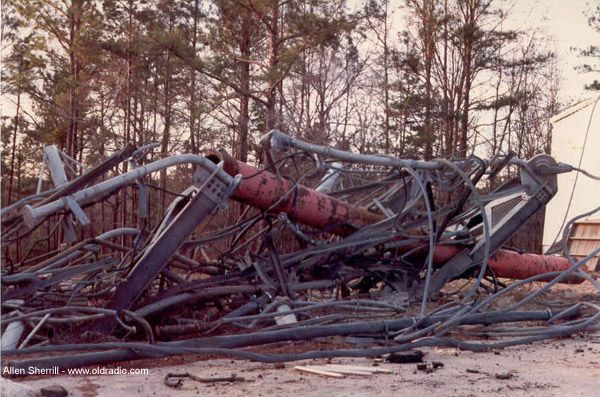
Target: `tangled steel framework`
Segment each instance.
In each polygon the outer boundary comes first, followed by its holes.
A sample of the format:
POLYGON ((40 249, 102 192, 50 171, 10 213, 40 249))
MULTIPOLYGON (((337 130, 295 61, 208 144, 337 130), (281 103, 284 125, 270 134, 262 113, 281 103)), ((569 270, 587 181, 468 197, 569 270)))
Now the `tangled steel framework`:
MULTIPOLYGON (((402 159, 386 155, 359 154, 304 142, 275 130, 263 136, 262 143, 267 165, 261 170, 236 160, 220 149, 203 156, 186 154, 167 157, 142 166, 144 156, 156 146, 152 144, 138 149, 129 146, 91 170, 69 181, 65 169, 69 160, 54 146, 45 147, 43 167, 48 167, 56 188, 24 198, 2 210, 3 246, 28 238, 37 227, 58 217, 68 247, 53 256, 25 261, 2 269, 2 354, 13 368, 71 367, 177 354, 215 354, 271 362, 335 356, 374 356, 433 344, 478 350, 509 346, 599 328, 600 309, 590 301, 559 305, 550 310, 522 310, 556 283, 596 282, 584 269, 585 262, 600 251, 600 247, 579 262, 571 257, 563 237, 563 256, 535 255, 502 248, 510 237, 557 193, 556 174, 579 170, 541 154, 525 162, 511 155, 487 161, 474 156, 466 159, 421 161, 402 159), (137 186, 139 219, 148 219, 147 175, 180 164, 194 165, 193 184, 176 197, 152 231, 146 227, 123 227, 77 242, 75 226, 92 222, 84 210, 127 186, 137 186), (360 349, 311 351, 297 354, 271 354, 246 351, 244 347, 328 336, 357 336, 370 347, 360 349), (496 341, 484 343, 454 339, 452 332, 463 325, 535 321, 539 326, 495 330, 496 341), (465 293, 440 306, 431 304, 451 279, 472 279, 465 293), (508 307, 491 309, 497 298, 533 281, 547 282, 508 307), (485 178, 492 179, 508 166, 517 168, 519 175, 486 194, 476 188, 485 178), (95 180, 125 160, 132 170, 95 184, 95 180), (75 338, 69 332, 73 325, 87 330, 75 338), (215 218, 234 220, 223 227, 215 228, 215 218), (498 278, 519 279, 507 287, 498 278), (35 358, 19 359, 19 355, 37 353, 35 358), (227 206, 229 199, 242 204, 227 206)), ((591 212, 569 221, 564 232, 566 237, 573 222, 591 212)))

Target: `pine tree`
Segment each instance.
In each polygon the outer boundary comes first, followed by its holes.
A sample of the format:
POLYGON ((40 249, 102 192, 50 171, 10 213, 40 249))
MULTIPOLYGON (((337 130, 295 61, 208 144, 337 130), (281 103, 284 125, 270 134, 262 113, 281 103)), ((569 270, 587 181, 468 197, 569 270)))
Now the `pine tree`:
MULTIPOLYGON (((579 55, 588 60, 575 68, 584 73, 600 73, 600 46, 596 45, 592 45, 579 50, 579 55)), ((597 5, 587 12, 586 15, 588 20, 588 24, 596 33, 600 34, 600 5, 597 5)), ((600 90, 600 80, 596 78, 593 81, 585 86, 586 89, 596 91, 600 90)))

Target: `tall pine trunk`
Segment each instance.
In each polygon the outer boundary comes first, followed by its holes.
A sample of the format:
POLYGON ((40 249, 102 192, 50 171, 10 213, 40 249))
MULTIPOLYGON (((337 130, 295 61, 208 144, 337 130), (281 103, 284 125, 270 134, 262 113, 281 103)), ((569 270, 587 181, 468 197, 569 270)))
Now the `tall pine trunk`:
POLYGON ((240 83, 241 91, 240 95, 239 128, 237 156, 240 161, 246 162, 249 148, 248 138, 249 130, 249 104, 250 78, 250 66, 249 59, 251 55, 251 18, 248 14, 244 14, 242 21, 242 33, 240 43, 240 52, 242 60, 240 62, 240 83))
POLYGON ((12 138, 12 142, 10 162, 10 166, 8 186, 7 193, 7 203, 9 206, 12 202, 13 184, 15 172, 14 171, 16 151, 17 142, 17 138, 20 121, 21 99, 21 90, 18 86, 17 90, 16 111, 14 119, 14 129, 12 138))

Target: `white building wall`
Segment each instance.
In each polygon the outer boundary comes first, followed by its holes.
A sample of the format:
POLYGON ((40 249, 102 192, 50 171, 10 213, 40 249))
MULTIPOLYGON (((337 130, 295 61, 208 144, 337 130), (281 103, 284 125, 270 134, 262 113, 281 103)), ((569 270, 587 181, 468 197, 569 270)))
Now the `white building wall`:
MULTIPOLYGON (((577 167, 583 150, 583 157, 580 167, 595 175, 600 175, 600 102, 597 98, 580 103, 566 110, 552 119, 553 127, 551 154, 559 162, 563 162, 577 167), (586 132, 591 117, 591 122, 585 148, 584 143, 586 132)), ((543 243, 544 251, 550 247, 555 240, 560 241, 562 234, 555 238, 560 231, 566 212, 568 220, 575 216, 600 206, 600 183, 580 173, 576 181, 576 172, 558 174, 558 192, 546 207, 543 243), (574 189, 572 202, 569 209, 569 202, 572 190, 574 189)), ((596 213, 589 218, 596 219, 600 218, 600 213, 596 213)))

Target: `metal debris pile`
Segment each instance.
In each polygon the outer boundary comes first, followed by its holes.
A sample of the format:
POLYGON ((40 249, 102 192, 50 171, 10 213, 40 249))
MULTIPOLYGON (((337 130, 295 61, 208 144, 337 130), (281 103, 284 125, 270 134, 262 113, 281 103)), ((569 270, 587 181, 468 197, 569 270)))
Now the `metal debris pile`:
MULTIPOLYGON (((503 248, 507 240, 557 193, 556 174, 574 169, 543 154, 526 161, 509 155, 487 161, 474 156, 466 159, 408 160, 387 155, 359 154, 304 142, 276 130, 262 137, 265 166, 260 169, 236 160, 221 150, 201 155, 181 154, 146 163, 145 158, 156 146, 128 147, 70 181, 65 170, 71 162, 53 146, 45 147, 44 159, 56 188, 24 198, 2 210, 2 243, 5 248, 18 241, 34 246, 33 236, 40 227, 64 233, 64 249, 18 263, 2 258, 2 351, 4 364, 16 368, 63 368, 183 354, 217 355, 271 362, 338 356, 374 356, 426 346, 450 346, 473 350, 500 348, 599 328, 600 310, 593 302, 555 303, 549 308, 529 310, 556 283, 596 282, 584 269, 588 259, 598 254, 600 247, 578 262, 570 256, 563 237, 563 256, 534 255, 503 248), (132 185, 138 196, 137 223, 77 241, 78 232, 94 221, 88 215, 94 205, 132 185), (194 166, 193 183, 171 202, 158 225, 148 225, 148 175, 179 165, 194 166), (330 336, 346 337, 346 344, 358 344, 357 348, 280 353, 244 348, 281 342, 313 340, 330 336), (488 193, 476 189, 487 179, 493 179, 509 166, 518 168, 518 176, 488 193), (508 306, 498 307, 499 298, 537 280, 547 282, 508 306), (478 331, 494 336, 490 341, 464 340, 455 332, 467 325, 483 325, 478 331), (457 279, 471 280, 460 294, 443 292, 448 283, 457 279), (130 171, 97 182, 122 161, 128 163, 130 171), (501 323, 519 323, 510 328, 494 326, 501 323), (506 285, 506 278, 519 279, 506 285)), ((572 219, 565 227, 565 237, 572 223, 590 213, 572 219)))

